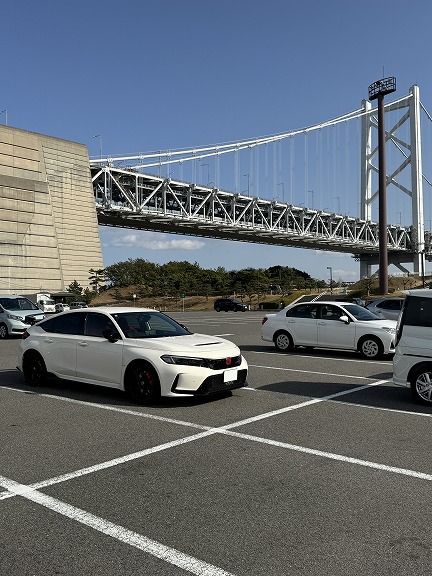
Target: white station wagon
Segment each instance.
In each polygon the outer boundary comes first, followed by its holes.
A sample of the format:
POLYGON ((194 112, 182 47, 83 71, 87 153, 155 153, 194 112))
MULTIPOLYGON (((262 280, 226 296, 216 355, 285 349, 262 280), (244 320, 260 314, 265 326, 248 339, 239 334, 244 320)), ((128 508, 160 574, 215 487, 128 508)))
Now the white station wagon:
POLYGON ((363 307, 356 304, 319 301, 293 304, 274 314, 268 314, 262 319, 261 334, 263 340, 273 342, 277 349, 281 351, 288 351, 297 346, 328 348, 359 351, 363 357, 371 359, 379 357, 384 354, 393 353, 395 348, 396 321, 381 319, 363 307))

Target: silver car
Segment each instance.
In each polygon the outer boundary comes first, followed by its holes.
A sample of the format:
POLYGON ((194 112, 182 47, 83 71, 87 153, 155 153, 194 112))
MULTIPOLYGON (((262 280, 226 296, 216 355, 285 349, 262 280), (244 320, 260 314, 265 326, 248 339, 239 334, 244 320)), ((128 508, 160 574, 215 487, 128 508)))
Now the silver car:
POLYGON ((383 319, 398 320, 403 304, 405 299, 401 297, 391 297, 389 298, 382 298, 376 299, 371 302, 367 305, 367 309, 375 314, 379 317, 383 319))
POLYGON ((0 294, 0 338, 3 339, 11 335, 22 335, 29 326, 45 318, 43 311, 39 309, 36 305, 27 298, 18 295, 4 294, 0 294))

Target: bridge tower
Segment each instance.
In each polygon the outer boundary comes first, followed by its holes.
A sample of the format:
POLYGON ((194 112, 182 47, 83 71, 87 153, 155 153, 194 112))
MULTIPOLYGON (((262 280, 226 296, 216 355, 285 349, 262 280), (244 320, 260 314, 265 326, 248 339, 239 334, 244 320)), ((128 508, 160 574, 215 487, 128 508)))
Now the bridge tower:
MULTIPOLYGON (((416 249, 414 255, 389 254, 388 263, 393 264, 403 272, 409 272, 402 264, 412 262, 414 273, 424 273, 425 243, 422 172, 420 106, 419 88, 415 85, 411 87, 408 95, 392 103, 385 105, 385 112, 399 110, 403 112, 401 118, 390 128, 385 130, 385 142, 391 142, 396 145, 404 158, 398 166, 394 167, 391 174, 386 174, 386 185, 392 184, 411 198, 412 214, 412 236, 416 249), (405 122, 409 122, 410 134, 410 142, 403 141, 396 133, 405 122), (398 181, 398 176, 409 167, 411 171, 410 188, 398 181)), ((361 162, 361 218, 367 221, 372 220, 372 203, 378 200, 378 190, 372 190, 372 173, 378 173, 378 168, 373 164, 378 154, 378 146, 373 147, 372 140, 373 129, 378 129, 376 112, 369 101, 363 99, 362 106, 364 113, 362 117, 361 162)), ((377 255, 360 255, 360 278, 371 276, 371 266, 379 263, 377 255)))

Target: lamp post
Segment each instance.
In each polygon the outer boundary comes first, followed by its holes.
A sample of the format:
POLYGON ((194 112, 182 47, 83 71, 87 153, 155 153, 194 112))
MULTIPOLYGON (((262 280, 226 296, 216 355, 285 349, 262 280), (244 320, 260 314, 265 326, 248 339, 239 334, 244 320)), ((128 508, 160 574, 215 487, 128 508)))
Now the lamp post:
POLYGON ((384 105, 384 96, 396 90, 396 81, 395 76, 376 81, 368 87, 369 96, 369 100, 378 99, 378 144, 379 166, 379 279, 380 291, 382 295, 388 294, 388 252, 387 229, 386 200, 386 185, 385 142, 384 105))
POLYGON ((100 160, 102 160, 102 138, 100 134, 96 135, 92 138, 99 138, 99 144, 100 156, 100 160))
POLYGON ((333 280, 332 275, 332 267, 327 267, 328 271, 329 269, 330 275, 330 292, 332 296, 332 284, 333 280))

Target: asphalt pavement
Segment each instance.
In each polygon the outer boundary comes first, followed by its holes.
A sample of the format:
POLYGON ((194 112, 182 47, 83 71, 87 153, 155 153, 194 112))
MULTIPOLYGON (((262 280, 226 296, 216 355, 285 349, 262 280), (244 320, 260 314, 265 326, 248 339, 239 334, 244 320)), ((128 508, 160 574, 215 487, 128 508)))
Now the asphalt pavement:
POLYGON ((432 409, 414 404, 409 390, 393 386, 391 356, 377 361, 363 360, 357 353, 300 349, 285 355, 259 338, 262 312, 228 313, 205 312, 171 314, 192 331, 223 336, 239 345, 249 364, 249 386, 221 397, 205 399, 166 399, 151 407, 133 405, 121 391, 54 380, 42 388, 29 388, 15 367, 19 339, 0 340, 0 515, 1 537, 0 574, 6 576, 71 576, 186 575, 218 576, 429 575, 432 569, 432 535, 430 501, 432 466, 429 445, 432 429, 432 409))

